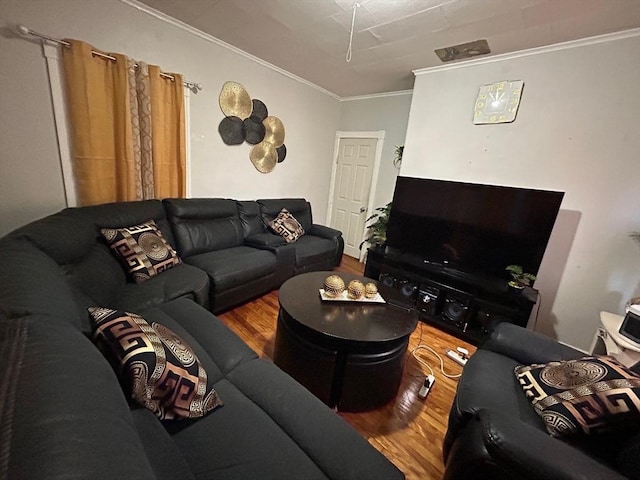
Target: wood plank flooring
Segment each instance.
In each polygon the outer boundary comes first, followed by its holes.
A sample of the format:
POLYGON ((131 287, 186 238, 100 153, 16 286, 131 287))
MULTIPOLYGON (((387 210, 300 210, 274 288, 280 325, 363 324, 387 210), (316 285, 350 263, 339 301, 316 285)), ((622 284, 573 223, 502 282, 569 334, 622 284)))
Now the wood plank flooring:
MULTIPOLYGON (((436 382, 426 400, 420 399, 417 394, 428 372, 427 368, 420 364, 410 352, 419 345, 428 345, 442 356, 446 373, 459 374, 462 368, 444 355, 445 349, 463 346, 473 354, 475 347, 421 322, 411 337, 401 386, 395 399, 379 409, 362 413, 337 413, 406 474, 407 480, 441 479, 443 472, 443 467, 441 451, 443 438, 446 431, 449 411, 458 381, 445 377, 440 370, 440 363, 434 355, 422 349, 417 352, 435 371, 436 382)), ((272 359, 278 310, 278 294, 276 290, 218 316, 232 329, 263 358, 272 359)), ((335 270, 362 275, 364 266, 352 257, 344 256, 341 265, 335 270)))

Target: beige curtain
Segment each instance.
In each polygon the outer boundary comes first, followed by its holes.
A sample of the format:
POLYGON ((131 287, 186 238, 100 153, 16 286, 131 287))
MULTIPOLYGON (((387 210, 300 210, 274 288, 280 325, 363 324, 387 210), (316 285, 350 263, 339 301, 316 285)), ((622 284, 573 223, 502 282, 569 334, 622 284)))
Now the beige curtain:
POLYGON ((120 54, 108 53, 115 61, 94 54, 95 47, 76 40, 69 40, 71 47, 62 49, 68 107, 72 140, 72 153, 78 205, 90 205, 118 201, 185 196, 185 133, 182 76, 174 75, 174 81, 162 76, 159 67, 136 62, 120 54))
POLYGON ((152 154, 152 142, 151 137, 152 131, 150 85, 148 66, 145 62, 138 62, 137 68, 134 60, 128 59, 128 75, 130 88, 131 110, 131 117, 133 133, 133 144, 135 163, 136 197, 143 199, 155 198, 154 185, 154 174, 152 154))

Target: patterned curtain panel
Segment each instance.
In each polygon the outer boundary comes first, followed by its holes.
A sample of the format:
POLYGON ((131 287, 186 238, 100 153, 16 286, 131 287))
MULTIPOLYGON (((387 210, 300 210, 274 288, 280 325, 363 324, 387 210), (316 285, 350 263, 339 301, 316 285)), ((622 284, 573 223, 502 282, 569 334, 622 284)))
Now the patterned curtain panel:
POLYGON ((130 88, 131 112, 131 118, 133 133, 133 144, 135 163, 136 187, 136 199, 150 199, 155 198, 154 185, 154 174, 152 152, 152 139, 151 106, 149 73, 147 64, 143 62, 138 62, 137 69, 134 60, 128 59, 128 76, 130 88))
POLYGON ((72 134, 72 152, 78 205, 86 205, 151 198, 184 197, 186 184, 185 167, 186 162, 184 109, 182 76, 174 74, 174 81, 162 76, 159 67, 134 61, 121 54, 108 53, 115 61, 94 54, 92 46, 78 40, 68 40, 72 47, 62 49, 70 127, 72 134))

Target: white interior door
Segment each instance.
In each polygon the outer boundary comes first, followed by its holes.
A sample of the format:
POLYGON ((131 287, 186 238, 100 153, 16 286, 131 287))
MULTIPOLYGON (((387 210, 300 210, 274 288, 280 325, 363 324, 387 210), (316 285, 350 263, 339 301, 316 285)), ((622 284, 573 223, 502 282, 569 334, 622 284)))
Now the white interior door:
POLYGON ((359 246, 363 238, 365 227, 365 221, 368 216, 367 210, 378 139, 374 138, 341 138, 339 142, 337 164, 332 205, 331 226, 342 231, 345 244, 344 249, 345 254, 356 258, 360 257, 359 246))

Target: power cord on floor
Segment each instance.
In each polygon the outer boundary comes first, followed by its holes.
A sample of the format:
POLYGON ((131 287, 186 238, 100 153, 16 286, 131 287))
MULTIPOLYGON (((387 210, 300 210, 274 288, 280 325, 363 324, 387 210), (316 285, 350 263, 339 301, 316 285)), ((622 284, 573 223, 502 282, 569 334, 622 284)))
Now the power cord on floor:
MULTIPOLYGON (((416 361, 429 370, 430 374, 435 376, 432 368, 424 359, 420 358, 416 352, 420 350, 427 350, 437 357, 440 362, 440 368, 441 372, 445 377, 450 378, 459 378, 461 374, 456 375, 454 374, 449 374, 444 371, 443 360, 441 356, 434 350, 430 347, 426 345, 422 345, 423 333, 423 323, 419 322, 420 331, 418 341, 418 346, 416 347, 410 352, 412 357, 416 359, 416 361)), ((422 374, 420 375, 411 375, 409 376, 419 377, 426 376, 422 374)), ((405 364, 409 357, 406 357, 405 364)))
POLYGON ((414 358, 422 365, 430 371, 431 375, 435 375, 433 368, 423 359, 417 354, 421 350, 426 350, 433 354, 440 362, 440 371, 445 377, 454 379, 459 377, 463 374, 452 374, 445 372, 444 367, 444 362, 442 357, 432 348, 426 345, 419 345, 410 352, 414 358))

